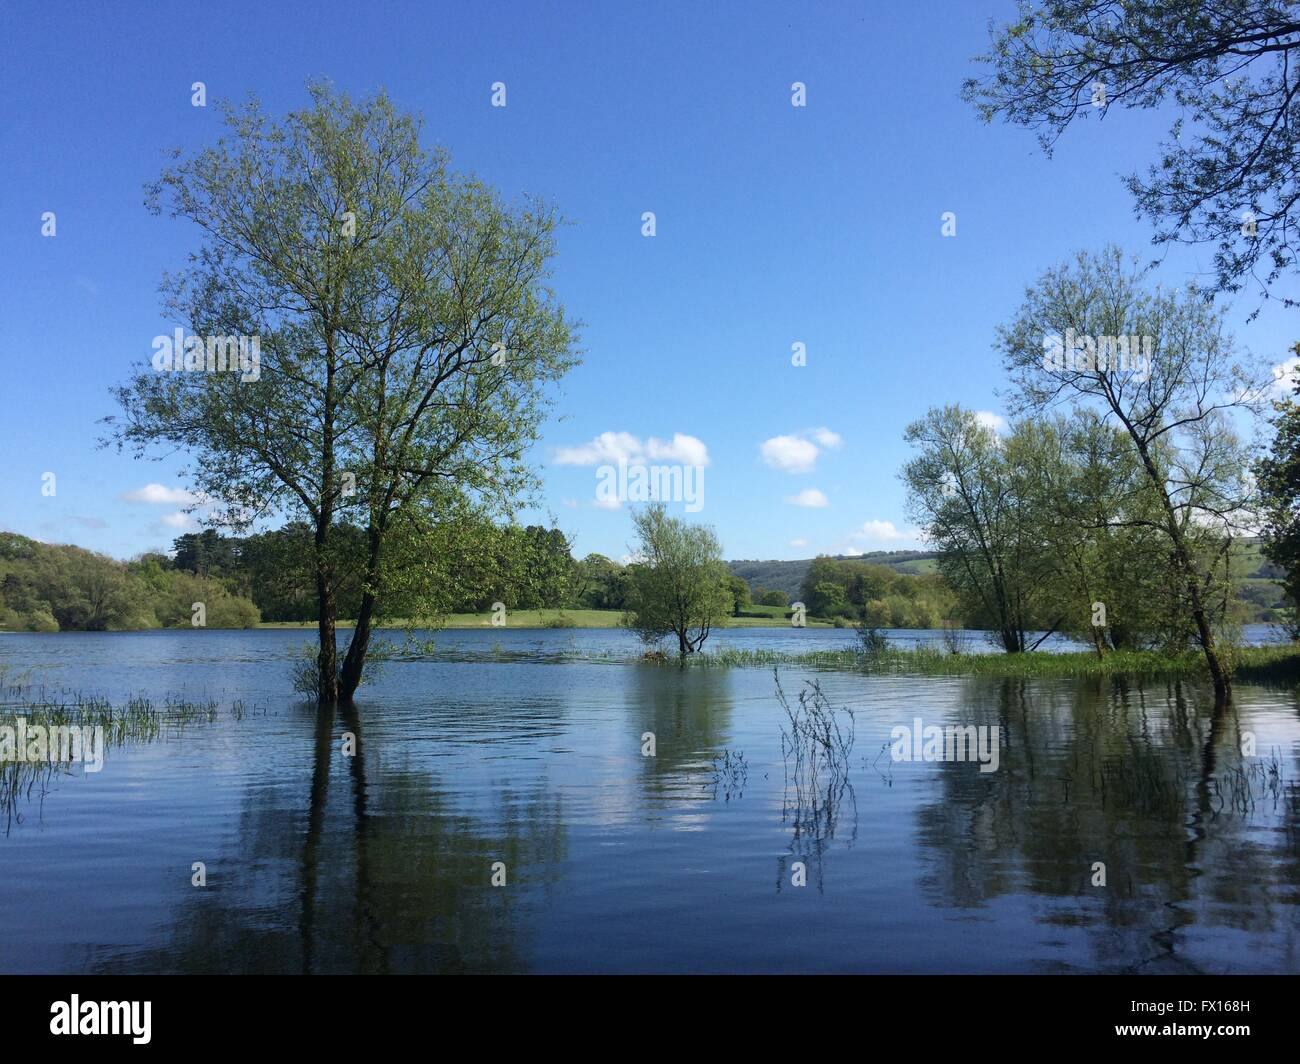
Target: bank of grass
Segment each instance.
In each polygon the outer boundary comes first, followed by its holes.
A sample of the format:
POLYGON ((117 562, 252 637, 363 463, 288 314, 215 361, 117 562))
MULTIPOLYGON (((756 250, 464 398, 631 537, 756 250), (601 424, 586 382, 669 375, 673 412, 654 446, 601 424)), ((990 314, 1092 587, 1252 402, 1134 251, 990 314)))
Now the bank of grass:
MULTIPOLYGON (((1056 652, 953 654, 935 646, 906 649, 890 648, 870 656, 851 649, 794 653, 761 649, 725 648, 687 658, 688 664, 698 667, 768 667, 783 665, 884 674, 890 673, 941 676, 983 676, 997 678, 1062 678, 1113 677, 1196 680, 1208 677, 1204 657, 1198 652, 1167 654, 1156 651, 1118 651, 1099 658, 1092 652, 1060 653, 1056 652)), ((1238 682, 1300 682, 1300 648, 1291 645, 1242 648, 1236 652, 1235 676, 1238 682)))

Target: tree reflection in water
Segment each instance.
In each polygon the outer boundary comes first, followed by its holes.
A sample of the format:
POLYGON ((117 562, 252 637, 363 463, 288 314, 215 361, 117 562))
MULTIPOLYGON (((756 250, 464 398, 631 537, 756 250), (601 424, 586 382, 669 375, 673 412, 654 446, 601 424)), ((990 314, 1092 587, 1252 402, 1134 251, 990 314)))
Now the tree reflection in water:
POLYGON ((107 957, 100 967, 110 971, 319 973, 462 972, 518 972, 529 970, 531 906, 554 887, 566 850, 561 803, 540 784, 526 791, 501 790, 493 816, 464 808, 459 796, 435 774, 406 767, 398 749, 379 753, 366 747, 362 714, 356 707, 302 707, 311 717, 313 766, 304 820, 286 816, 270 793, 275 784, 260 781, 245 802, 239 833, 242 851, 238 875, 223 876, 210 865, 210 888, 190 894, 173 916, 164 942, 153 950, 107 957), (504 861, 512 890, 490 886, 491 865, 504 861), (344 732, 355 738, 354 756, 341 753, 344 732), (342 782, 333 770, 340 758, 347 762, 342 782), (296 911, 296 923, 283 917, 296 911))
POLYGON ((940 764, 939 798, 919 811, 919 837, 929 857, 925 888, 943 904, 977 909, 1001 897, 1029 893, 1062 903, 1048 906, 1040 920, 1092 927, 1098 966, 1138 971, 1197 971, 1196 965, 1179 953, 1184 930, 1196 925, 1279 932, 1290 938, 1292 909, 1280 896, 1275 902, 1259 884, 1296 881, 1300 866, 1295 833, 1297 797, 1275 754, 1263 761, 1242 755, 1242 730, 1233 704, 1215 704, 1211 692, 1174 682, 1152 686, 1116 680, 1055 684, 1007 679, 994 690, 971 680, 962 696, 963 722, 1000 727, 1000 771, 982 774, 961 763, 940 764), (1105 865, 1106 886, 1092 885, 1095 862, 1105 865), (1284 825, 1260 825, 1257 813, 1280 816, 1284 825), (1281 827, 1290 842, 1279 849, 1272 827, 1281 827))

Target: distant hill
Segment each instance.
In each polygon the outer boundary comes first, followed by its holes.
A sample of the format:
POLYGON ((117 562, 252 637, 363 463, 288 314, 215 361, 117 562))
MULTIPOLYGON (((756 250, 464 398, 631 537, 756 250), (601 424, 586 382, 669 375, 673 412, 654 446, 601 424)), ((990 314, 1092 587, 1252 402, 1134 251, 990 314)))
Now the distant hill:
MULTIPOLYGON (((1283 608, 1282 571, 1263 557, 1259 538, 1243 537, 1241 553, 1233 571, 1239 582, 1238 597, 1248 605, 1250 621, 1271 620, 1276 610, 1283 608)), ((758 587, 785 592, 793 602, 799 598, 801 585, 813 559, 796 560, 735 560, 727 563, 731 572, 747 581, 752 591, 758 587)), ((860 561, 888 567, 900 572, 916 575, 936 570, 936 552, 912 551, 883 551, 857 555, 837 555, 836 560, 860 561)))
MULTIPOLYGON (((748 582, 751 591, 760 586, 766 589, 784 591, 793 602, 799 598, 801 584, 813 559, 796 560, 735 560, 727 563, 730 571, 748 582)), ((936 557, 935 552, 912 551, 881 551, 858 555, 833 555, 838 560, 851 560, 889 567, 903 573, 916 574, 933 571, 936 557)))

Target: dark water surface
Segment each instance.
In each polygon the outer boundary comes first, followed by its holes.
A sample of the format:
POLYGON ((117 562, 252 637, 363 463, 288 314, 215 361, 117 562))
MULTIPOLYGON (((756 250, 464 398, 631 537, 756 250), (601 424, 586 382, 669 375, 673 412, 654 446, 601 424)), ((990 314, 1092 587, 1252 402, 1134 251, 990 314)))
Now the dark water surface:
MULTIPOLYGON (((111 748, 101 772, 60 774, 0 815, 0 970, 8 972, 554 972, 559 971, 1300 972, 1300 702, 1291 690, 1241 686, 1232 709, 1217 714, 1203 686, 875 676, 781 668, 781 682, 792 701, 807 680, 818 679, 832 703, 855 711, 846 785, 809 792, 791 787, 772 672, 760 669, 667 668, 619 663, 636 645, 625 631, 440 632, 436 656, 391 662, 352 712, 322 715, 287 694, 290 663, 310 632, 268 630, 0 636, 0 662, 49 690, 242 701, 247 708, 111 748), (999 770, 986 774, 971 762, 892 762, 890 728, 916 719, 999 727, 999 770), (191 886, 193 862, 207 865, 207 887, 191 886), (1107 886, 1092 886, 1094 862, 1105 863, 1107 886), (491 886, 493 863, 505 864, 506 886, 491 886), (357 757, 342 753, 343 733, 357 736, 357 757), (656 757, 642 756, 644 733, 655 734, 656 757), (798 862, 808 885, 792 885, 798 862), (714 763, 730 754, 735 773, 714 763)), ((839 646, 852 639, 848 631, 743 630, 721 635, 730 646, 839 646)))

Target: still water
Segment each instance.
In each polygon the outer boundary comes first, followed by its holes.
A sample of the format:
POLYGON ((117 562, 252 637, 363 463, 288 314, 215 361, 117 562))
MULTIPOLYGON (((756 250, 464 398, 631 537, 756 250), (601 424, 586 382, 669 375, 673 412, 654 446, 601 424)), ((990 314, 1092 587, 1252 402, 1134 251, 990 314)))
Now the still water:
MULTIPOLYGON (((50 691, 242 701, 245 708, 110 747, 102 772, 58 774, 0 814, 0 972, 1300 972, 1300 701, 1292 690, 1241 686, 1234 707, 1217 715, 1205 688, 1187 684, 881 677, 783 667, 779 679, 790 703, 815 679, 832 705, 853 710, 853 744, 842 774, 793 781, 788 721, 769 669, 662 668, 624 662, 637 646, 625 631, 440 632, 437 653, 389 662, 353 712, 320 714, 288 693, 290 663, 310 633, 267 630, 0 636, 0 662, 50 691), (924 723, 998 727, 998 771, 970 762, 893 761, 888 746, 892 727, 924 723), (196 861, 206 866, 206 886, 191 885, 196 861), (343 753, 345 732, 356 737, 356 756, 343 753)), ((849 642, 851 632, 749 630, 721 634, 729 645, 815 649, 849 642)))

